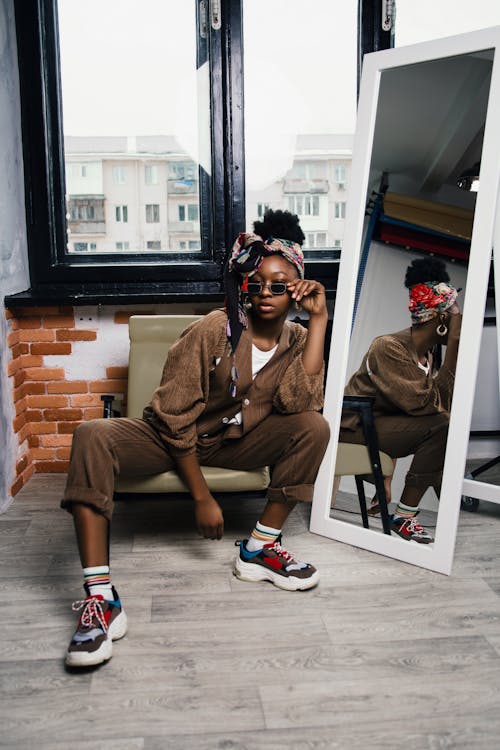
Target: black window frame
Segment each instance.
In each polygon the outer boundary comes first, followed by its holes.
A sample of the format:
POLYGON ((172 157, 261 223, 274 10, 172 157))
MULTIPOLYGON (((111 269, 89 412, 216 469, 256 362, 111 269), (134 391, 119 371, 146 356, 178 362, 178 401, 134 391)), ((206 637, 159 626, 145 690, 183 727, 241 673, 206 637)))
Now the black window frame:
MULTIPOLYGON (((236 235, 245 228, 244 126, 243 117, 243 0, 221 0, 220 28, 215 30, 210 22, 211 1, 207 0, 207 34, 205 40, 198 34, 197 65, 209 59, 211 95, 212 178, 200 169, 200 230, 204 257, 194 253, 157 254, 120 253, 119 259, 112 253, 97 256, 91 252, 68 255, 65 250, 67 241, 65 216, 64 155, 57 18, 57 0, 33 0, 28 3, 15 3, 15 13, 20 83, 27 226, 31 289, 23 294, 25 304, 30 294, 35 302, 56 295, 62 300, 73 296, 83 303, 111 296, 141 295, 146 299, 192 296, 194 291, 207 298, 220 297, 225 256, 236 235)), ((381 0, 358 0, 358 54, 360 63, 365 52, 392 46, 392 34, 381 30, 381 0)), ((309 276, 323 281, 329 291, 335 290, 340 250, 331 248, 329 259, 318 259, 318 252, 305 252, 309 276)), ((201 2, 196 2, 198 26, 201 2)), ((258 217, 246 217, 249 222, 258 217)))
POLYGON ((122 253, 118 259, 114 254, 67 253, 63 139, 57 18, 57 0, 36 0, 32 2, 15 4, 21 102, 28 243, 32 289, 47 285, 92 285, 97 283, 166 282, 174 292, 177 282, 220 281, 228 235, 233 236, 240 230, 243 222, 241 197, 232 199, 238 180, 232 179, 222 155, 227 145, 233 157, 233 168, 243 174, 243 140, 239 135, 233 139, 233 129, 242 125, 242 105, 241 66, 232 64, 241 57, 241 0, 222 0, 221 29, 215 29, 208 23, 206 41, 198 38, 197 65, 209 58, 212 114, 212 189, 207 191, 208 177, 200 173, 200 212, 203 216, 202 235, 202 253, 169 253, 168 261, 163 254, 122 253))

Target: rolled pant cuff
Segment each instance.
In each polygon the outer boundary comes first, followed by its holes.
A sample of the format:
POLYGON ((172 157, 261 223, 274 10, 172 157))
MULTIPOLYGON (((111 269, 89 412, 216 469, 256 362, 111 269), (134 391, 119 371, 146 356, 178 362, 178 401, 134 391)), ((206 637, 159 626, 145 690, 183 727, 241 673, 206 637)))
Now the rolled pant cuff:
POLYGON ((312 484, 300 484, 302 485, 289 486, 278 488, 269 487, 267 491, 267 500, 270 502, 283 503, 312 502, 314 485, 312 484))
POLYGON ((109 520, 111 520, 112 512, 112 503, 107 496, 94 489, 83 487, 70 487, 66 489, 63 499, 60 504, 61 507, 71 513, 73 504, 82 504, 93 508, 98 513, 102 514, 109 520))

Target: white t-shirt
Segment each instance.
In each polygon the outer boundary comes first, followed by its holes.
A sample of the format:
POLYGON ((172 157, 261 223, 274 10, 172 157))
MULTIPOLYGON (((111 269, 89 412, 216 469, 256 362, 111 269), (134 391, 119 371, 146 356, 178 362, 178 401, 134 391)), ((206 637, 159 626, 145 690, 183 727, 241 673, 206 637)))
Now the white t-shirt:
POLYGON ((429 363, 427 362, 425 365, 420 362, 418 362, 418 366, 420 369, 424 371, 427 376, 429 375, 430 367, 429 363))
MULTIPOLYGON (((254 379, 260 371, 270 360, 276 351, 278 344, 269 351, 262 351, 253 344, 252 345, 252 379, 254 379)), ((236 424, 240 425, 242 422, 242 413, 240 410, 229 422, 229 424, 236 424)), ((219 364, 220 359, 219 357, 215 364, 219 364)))

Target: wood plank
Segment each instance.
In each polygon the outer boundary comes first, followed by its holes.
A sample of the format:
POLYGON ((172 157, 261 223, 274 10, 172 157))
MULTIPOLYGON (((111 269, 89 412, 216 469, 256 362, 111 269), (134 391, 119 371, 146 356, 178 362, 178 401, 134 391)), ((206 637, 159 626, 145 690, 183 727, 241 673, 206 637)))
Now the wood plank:
MULTIPOLYGON (((294 647, 290 649, 291 631, 285 631, 279 645, 277 637, 270 643, 265 638, 258 653, 247 645, 246 631, 237 634, 222 650, 216 638, 216 644, 208 650, 203 640, 196 644, 190 639, 182 650, 182 638, 178 639, 174 647, 152 648, 146 638, 143 646, 131 637, 125 643, 116 645, 116 656, 108 667, 94 676, 93 687, 101 689, 127 682, 133 692, 159 689, 166 684, 172 685, 216 688, 217 684, 240 686, 243 674, 247 686, 258 687, 263 684, 274 684, 281 675, 286 675, 286 684, 309 682, 341 685, 345 682, 364 681, 373 671, 381 681, 397 681, 412 674, 416 680, 425 679, 432 673, 432 679, 445 685, 449 680, 464 681, 493 674, 500 669, 500 656, 484 637, 460 637, 382 642, 329 644, 326 637, 313 639, 296 637, 294 647)), ((300 635, 298 626, 294 635, 300 635)), ((146 634, 151 628, 143 628, 146 634)))
POLYGON ((29 712, 30 720, 26 721, 26 701, 22 698, 6 696, 2 705, 2 736, 8 739, 11 748, 17 743, 19 747, 37 747, 38 742, 47 742, 54 736, 69 743, 82 739, 98 741, 124 736, 144 737, 152 735, 214 732, 218 730, 223 719, 227 730, 238 728, 246 730, 264 728, 262 709, 257 690, 243 687, 236 689, 219 685, 217 689, 173 688, 166 686, 161 690, 130 694, 126 685, 121 689, 103 692, 94 690, 88 695, 72 696, 70 701, 55 701, 53 695, 41 693, 30 697, 29 712))
POLYGON ((263 684, 260 688, 267 728, 275 729, 330 726, 345 731, 353 725, 371 727, 375 735, 381 716, 385 715, 389 721, 394 714, 389 707, 396 710, 395 724, 406 722, 400 714, 402 707, 408 707, 407 720, 413 726, 420 726, 430 717, 439 718, 441 729, 448 731, 456 731, 457 723, 464 727, 463 716, 464 711, 474 718, 476 724, 484 722, 500 730, 498 678, 498 664, 493 668, 485 667, 482 675, 467 676, 467 680, 435 680, 432 674, 428 672, 417 677, 413 671, 395 681, 381 681, 369 676, 363 681, 358 680, 332 684, 305 682, 289 685, 278 682, 263 684), (484 690, 485 683, 490 685, 490 690, 484 690))
POLYGON ((415 726, 412 722, 379 721, 370 727, 360 727, 355 723, 349 728, 334 726, 299 728, 245 732, 233 732, 221 730, 215 734, 197 735, 173 735, 157 737, 149 737, 145 739, 144 750, 215 750, 275 750, 280 747, 289 750, 403 750, 436 750, 440 748, 452 750, 494 750, 498 743, 498 731, 495 727, 485 726, 476 721, 466 726, 459 720, 449 729, 442 729, 439 720, 430 715, 425 720, 425 726, 415 726))

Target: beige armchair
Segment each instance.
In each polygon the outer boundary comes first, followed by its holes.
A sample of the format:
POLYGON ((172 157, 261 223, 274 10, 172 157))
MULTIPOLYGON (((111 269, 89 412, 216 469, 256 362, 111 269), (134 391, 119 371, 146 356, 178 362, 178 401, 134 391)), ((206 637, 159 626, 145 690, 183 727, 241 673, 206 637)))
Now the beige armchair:
MULTIPOLYGON (((145 405, 148 404, 154 391, 159 384, 169 348, 176 341, 183 330, 201 316, 187 315, 146 315, 142 316, 131 316, 129 323, 130 348, 127 399, 127 417, 141 417, 145 405)), ((270 480, 268 468, 264 467, 251 471, 244 471, 212 467, 201 467, 209 488, 213 492, 261 491, 266 489, 270 480)), ((127 478, 117 477, 115 484, 115 491, 121 493, 187 493, 188 489, 174 470, 159 474, 127 478)))

